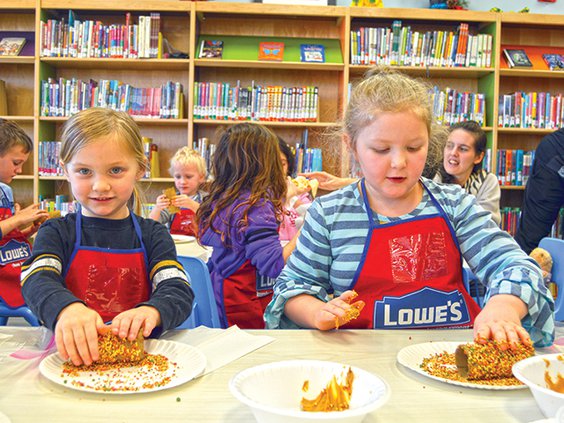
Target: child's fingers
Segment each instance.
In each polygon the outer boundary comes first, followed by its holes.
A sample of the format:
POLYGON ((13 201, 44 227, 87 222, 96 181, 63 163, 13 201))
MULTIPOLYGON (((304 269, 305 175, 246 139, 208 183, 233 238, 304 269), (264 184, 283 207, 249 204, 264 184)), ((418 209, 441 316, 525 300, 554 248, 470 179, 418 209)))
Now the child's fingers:
POLYGON ((359 295, 353 290, 347 290, 341 294, 339 298, 348 304, 350 304, 351 301, 359 295))
POLYGON ((77 341, 75 338, 75 333, 71 330, 63 331, 63 339, 62 339, 67 356, 71 360, 74 365, 78 366, 84 364, 90 364, 83 359, 79 350, 78 349, 77 341))
POLYGON ((111 326, 107 325, 106 325, 102 323, 101 325, 97 326, 97 333, 101 335, 105 335, 107 332, 111 331, 111 326))
POLYGON ((128 336, 127 336, 130 341, 134 341, 137 337, 139 332, 143 326, 144 322, 144 320, 142 316, 136 316, 131 322, 131 324, 129 330, 128 336))
POLYGON ((482 326, 479 328, 475 327, 474 330, 474 342, 481 344, 485 344, 486 342, 492 338, 492 332, 489 326, 482 326))
POLYGON ((60 325, 57 325, 55 329, 55 340, 58 352, 65 361, 69 359, 69 355, 66 349, 63 336, 63 331, 60 327, 60 325))
MULTIPOLYGON (((89 336, 85 332, 85 328, 79 327, 72 331, 73 337, 72 341, 76 347, 76 351, 80 358, 84 364, 88 365, 92 364, 93 360, 91 353, 91 348, 89 336)), ((97 333, 96 336, 96 340, 93 347, 97 353, 97 333)), ((73 354, 71 352, 71 359, 73 358, 73 354)), ((67 345, 68 348, 68 342, 67 345)))
POLYGON ((477 336, 475 336, 477 343, 483 344, 489 340, 494 340, 500 343, 508 343, 507 335, 505 327, 501 323, 494 322, 484 326, 477 331, 477 336))
POLYGON ((526 345, 531 345, 531 341, 529 335, 525 329, 521 326, 513 323, 509 323, 504 325, 505 339, 500 340, 496 339, 499 342, 509 342, 508 348, 514 349, 517 348, 517 345, 522 343, 526 345))
POLYGON ((112 332, 116 335, 123 339, 129 335, 129 331, 131 323, 131 319, 126 315, 118 315, 113 319, 112 324, 112 332))
POLYGON ((147 320, 144 325, 143 330, 143 336, 146 338, 150 336, 153 330, 156 326, 156 324, 153 324, 147 320))
POLYGON ((526 329, 521 326, 518 326, 517 328, 517 332, 521 341, 524 345, 532 345, 532 341, 529 334, 526 329))
POLYGON ((88 351, 88 355, 93 361, 97 361, 99 357, 98 344, 98 332, 96 326, 89 325, 85 327, 85 334, 88 351))
POLYGON ((318 329, 323 330, 329 330, 334 329, 337 323, 339 318, 345 315, 345 309, 346 303, 337 299, 331 301, 323 304, 316 314, 316 321, 315 325, 318 329))

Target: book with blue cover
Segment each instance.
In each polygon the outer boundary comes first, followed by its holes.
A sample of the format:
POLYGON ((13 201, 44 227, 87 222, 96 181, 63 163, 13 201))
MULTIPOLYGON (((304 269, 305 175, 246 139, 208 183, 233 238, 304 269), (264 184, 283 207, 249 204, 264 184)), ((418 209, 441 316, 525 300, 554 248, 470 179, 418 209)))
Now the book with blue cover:
POLYGON ((553 53, 555 54, 544 54, 542 55, 543 59, 547 65, 550 70, 564 70, 564 58, 562 55, 553 53))
POLYGON ((300 44, 300 57, 302 62, 314 62, 321 63, 325 62, 325 46, 318 44, 300 44))

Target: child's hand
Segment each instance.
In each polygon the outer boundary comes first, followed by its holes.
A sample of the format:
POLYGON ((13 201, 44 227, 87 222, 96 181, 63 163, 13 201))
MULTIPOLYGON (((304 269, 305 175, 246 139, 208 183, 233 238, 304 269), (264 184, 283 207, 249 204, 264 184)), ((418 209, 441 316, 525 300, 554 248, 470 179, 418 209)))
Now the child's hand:
POLYGON ((163 210, 171 205, 171 203, 167 196, 163 194, 157 197, 155 207, 156 208, 160 211, 162 211, 163 210))
POLYGON ((518 297, 511 295, 500 294, 492 297, 476 318, 474 324, 474 336, 475 342, 483 343, 492 338, 499 343, 509 343, 509 345, 521 343, 530 345, 531 341, 530 337, 526 330, 521 326, 521 318, 525 316, 527 312, 527 307, 518 297))
POLYGON ((332 191, 343 187, 354 182, 357 179, 351 178, 344 178, 333 175, 324 171, 317 171, 319 172, 299 173, 298 172, 298 176, 303 176, 309 179, 317 179, 319 183, 319 188, 325 190, 332 191))
POLYGON ((287 201, 296 196, 300 194, 299 192, 299 188, 292 182, 292 178, 288 175, 286 182, 287 182, 286 201, 287 201))
POLYGON ((181 208, 187 208, 192 210, 193 211, 197 211, 199 207, 199 203, 188 196, 183 194, 182 194, 175 196, 172 202, 172 205, 181 208))
POLYGON ((131 341, 135 340, 141 328, 143 328, 143 335, 146 339, 151 333, 155 327, 161 324, 160 314, 157 309, 151 306, 142 306, 125 311, 119 314, 113 319, 111 326, 113 334, 118 336, 123 339, 127 337, 131 341))
POLYGON ((287 179, 287 192, 286 196, 287 200, 289 200, 294 197, 305 193, 311 191, 311 189, 310 185, 306 184, 301 185, 296 184, 292 178, 288 176, 287 179))
POLYGON ((76 302, 69 305, 60 312, 55 329, 55 339, 58 351, 64 360, 70 359, 74 365, 91 364, 99 358, 98 351, 98 331, 103 330, 104 324, 100 315, 80 302, 76 302))
POLYGON ((347 315, 347 310, 351 307, 350 303, 357 295, 355 291, 349 290, 339 296, 324 304, 316 311, 314 319, 315 327, 321 330, 330 330, 335 328, 348 322, 347 315))
POLYGON ((15 216, 18 220, 18 226, 25 227, 34 222, 39 220, 43 220, 48 219, 49 215, 48 211, 39 209, 39 204, 35 203, 23 209, 22 210, 20 205, 16 203, 14 206, 15 212, 15 216))

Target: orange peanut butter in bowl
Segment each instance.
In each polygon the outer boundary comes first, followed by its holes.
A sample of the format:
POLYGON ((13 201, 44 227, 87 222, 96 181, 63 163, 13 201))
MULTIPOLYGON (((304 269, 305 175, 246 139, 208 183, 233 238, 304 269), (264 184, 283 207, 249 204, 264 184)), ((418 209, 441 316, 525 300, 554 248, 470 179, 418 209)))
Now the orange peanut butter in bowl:
MULTIPOLYGON (((319 394, 316 398, 310 399, 302 398, 301 403, 301 408, 303 411, 318 412, 343 411, 349 409, 353 383, 354 379, 354 374, 350 366, 346 375, 345 381, 341 382, 338 381, 336 376, 334 374, 326 387, 319 394)), ((306 380, 303 385, 302 390, 307 393, 309 387, 309 381, 306 380)))

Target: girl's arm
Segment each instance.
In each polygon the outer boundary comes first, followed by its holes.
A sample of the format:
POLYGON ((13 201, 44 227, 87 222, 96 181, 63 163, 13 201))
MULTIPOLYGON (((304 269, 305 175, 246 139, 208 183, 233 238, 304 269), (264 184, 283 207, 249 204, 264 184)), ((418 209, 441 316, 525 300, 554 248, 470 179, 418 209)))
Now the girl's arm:
POLYGON ((443 204, 452 223, 464 258, 480 281, 487 286, 486 305, 482 312, 485 316, 479 316, 478 325, 492 325, 499 327, 495 322, 498 317, 490 313, 493 306, 488 306, 488 302, 498 295, 512 295, 519 302, 526 304, 527 312, 522 319, 518 305, 507 325, 502 325, 505 331, 492 335, 499 340, 510 339, 515 325, 524 325, 536 346, 550 345, 554 337, 554 319, 553 315, 554 303, 544 284, 540 269, 531 258, 524 253, 509 234, 501 230, 491 219, 490 213, 477 206, 475 198, 462 192, 461 188, 449 185, 441 187, 443 192, 436 194, 442 197, 443 204))
POLYGON ((299 304, 310 304, 316 309, 330 300, 329 293, 333 292, 329 277, 329 273, 332 261, 330 248, 329 233, 322 207, 318 202, 314 202, 308 213, 295 250, 289 258, 285 267, 276 282, 273 298, 266 310, 265 317, 267 328, 292 327, 316 327, 314 321, 314 312, 307 308, 301 310, 299 304), (286 305, 290 300, 299 296, 304 297, 291 306, 287 315, 286 313, 286 305))
POLYGON ((54 219, 43 224, 37 233, 30 258, 26 260, 22 266, 22 294, 27 304, 40 321, 49 329, 54 330, 59 315, 65 307, 80 300, 65 287, 62 275, 71 253, 74 237, 70 239, 70 231, 67 230, 70 225, 66 225, 62 220, 54 219))
POLYGON ((500 294, 491 297, 487 304, 477 317, 474 324, 474 338, 479 341, 484 340, 493 339, 499 342, 508 341, 513 344, 519 343, 530 344, 531 340, 526 330, 522 327, 520 322, 528 313, 527 305, 518 297, 511 295, 500 294))
POLYGON ((349 302, 357 295, 351 290, 344 292, 341 296, 326 302, 308 294, 304 294, 298 295, 287 300, 284 310, 286 316, 301 327, 314 328, 322 330, 330 330, 335 328, 338 320, 340 325, 346 323, 346 310, 351 307, 349 302))
MULTIPOLYGON (((234 248, 244 250, 244 254, 246 259, 250 260, 252 265, 256 267, 260 274, 272 278, 277 278, 285 264, 285 255, 284 250, 281 245, 278 232, 279 226, 273 204, 268 201, 263 201, 262 203, 258 203, 249 210, 247 219, 248 225, 242 232, 234 224, 230 234, 232 244, 234 248)), ((237 222, 242 218, 243 208, 239 207, 237 212, 231 218, 232 221, 237 222)), ((289 242, 286 251, 290 253, 293 248, 289 242)))
POLYGON ((104 326, 103 322, 99 314, 88 307, 65 288, 62 273, 70 255, 73 240, 70 236, 64 221, 48 221, 38 231, 31 258, 26 261, 22 267, 22 292, 26 303, 43 324, 54 332, 57 348, 64 360, 70 358, 75 365, 90 364, 98 358, 97 339, 98 330, 104 326))
POLYGON ((144 334, 151 331, 157 326, 161 327, 163 331, 173 329, 186 320, 192 309, 194 295, 184 271, 177 259, 175 244, 164 226, 147 219, 140 221, 145 245, 149 262, 149 273, 153 290, 148 301, 140 304, 134 309, 116 316, 113 323, 113 328, 119 328, 119 334, 128 333, 130 338, 137 335, 140 326, 145 326, 144 334), (137 317, 145 324, 138 326, 131 321, 137 317), (154 314, 155 309, 158 315, 154 314), (121 322, 122 318, 126 319, 121 322))
POLYGON ((317 179, 319 182, 319 188, 325 190, 329 191, 333 191, 344 187, 358 181, 358 178, 351 178, 339 177, 331 174, 324 171, 318 172, 300 173, 297 175, 303 176, 309 179, 317 179))

